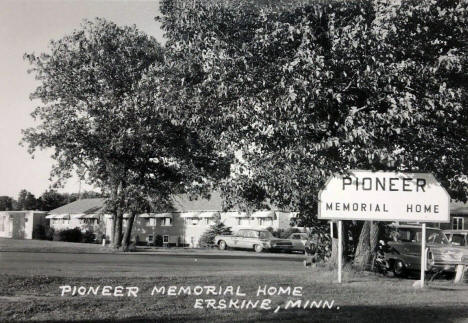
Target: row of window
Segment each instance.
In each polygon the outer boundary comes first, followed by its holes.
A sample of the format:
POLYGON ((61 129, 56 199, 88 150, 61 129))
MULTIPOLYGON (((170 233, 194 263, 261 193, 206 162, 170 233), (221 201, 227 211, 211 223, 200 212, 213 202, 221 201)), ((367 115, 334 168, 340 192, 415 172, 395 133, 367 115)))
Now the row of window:
MULTIPOLYGON (((252 225, 269 226, 273 226, 273 218, 260 218, 256 219, 244 218, 237 218, 237 225, 241 226, 243 225, 247 226, 252 225)), ((212 218, 184 218, 184 225, 211 225, 215 224, 215 220, 212 218)), ((145 218, 145 226, 172 226, 172 218, 162 218, 158 220, 157 218, 145 218)))
POLYGON ((240 226, 244 225, 248 226, 249 225, 253 225, 257 224, 261 226, 273 226, 273 219, 271 218, 260 218, 256 219, 244 218, 237 218, 237 225, 241 225, 240 226))
MULTIPOLYGON (((147 241, 151 243, 154 242, 154 236, 152 235, 148 235, 147 240, 147 241)), ((169 241, 169 236, 167 235, 163 235, 163 243, 168 243, 169 241)))
POLYGON ((162 226, 172 226, 172 218, 161 218, 160 217, 159 222, 157 218, 145 218, 145 225, 148 226, 157 226, 158 224, 162 226))
MULTIPOLYGON (((79 219, 79 223, 82 224, 88 224, 95 225, 99 224, 99 219, 93 218, 87 218, 85 219, 79 219)), ((70 220, 68 219, 50 219, 50 224, 53 225, 57 225, 59 224, 64 225, 68 225, 70 224, 70 220)))

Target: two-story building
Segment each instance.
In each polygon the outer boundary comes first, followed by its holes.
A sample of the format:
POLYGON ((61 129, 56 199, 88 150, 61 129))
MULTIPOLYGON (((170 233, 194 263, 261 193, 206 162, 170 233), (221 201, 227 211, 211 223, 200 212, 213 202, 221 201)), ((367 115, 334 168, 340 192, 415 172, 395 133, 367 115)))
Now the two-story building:
MULTIPOLYGON (((157 236, 162 238, 163 244, 177 246, 197 247, 201 235, 218 219, 233 231, 243 228, 259 228, 286 229, 290 227, 291 218, 295 217, 297 213, 276 209, 255 211, 250 214, 237 210, 223 211, 222 202, 219 193, 213 192, 209 199, 192 199, 185 195, 178 195, 173 198, 170 208, 162 212, 138 214, 135 220, 132 232, 132 240, 137 240, 151 244, 155 243, 157 236)), ((103 214, 103 210, 105 199, 85 199, 76 201, 51 211, 49 217, 51 227, 57 230, 78 227, 83 230, 91 230, 98 234, 102 234, 112 241, 113 228, 114 224, 112 215, 103 214)), ((125 213, 123 225, 125 229, 129 214, 125 213)))

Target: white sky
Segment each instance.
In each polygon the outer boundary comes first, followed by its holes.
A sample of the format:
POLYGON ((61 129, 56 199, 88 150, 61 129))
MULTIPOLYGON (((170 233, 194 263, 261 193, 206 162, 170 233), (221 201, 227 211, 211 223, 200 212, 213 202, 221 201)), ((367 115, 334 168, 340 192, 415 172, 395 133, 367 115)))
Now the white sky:
MULTIPOLYGON (((33 120, 30 114, 39 102, 29 101, 29 95, 37 85, 32 75, 27 74, 28 64, 22 59, 24 52, 33 52, 37 54, 46 51, 49 39, 58 39, 78 28, 83 18, 92 19, 96 17, 102 17, 111 20, 119 25, 133 25, 162 42, 162 33, 158 25, 153 18, 158 15, 158 1, 141 1, 135 0, 129 1, 117 0, 109 1, 97 0, 93 1, 87 0, 30 0, 26 1, 16 0, 0 0, 0 195, 6 195, 17 198, 20 189, 26 189, 38 197, 49 187, 50 183, 48 179, 53 162, 50 156, 52 151, 37 152, 33 160, 25 148, 18 145, 21 138, 21 130, 34 125, 33 120)), ((79 184, 78 179, 71 179, 62 191, 67 192, 78 192, 79 184)), ((83 184, 81 189, 91 189, 83 184)))

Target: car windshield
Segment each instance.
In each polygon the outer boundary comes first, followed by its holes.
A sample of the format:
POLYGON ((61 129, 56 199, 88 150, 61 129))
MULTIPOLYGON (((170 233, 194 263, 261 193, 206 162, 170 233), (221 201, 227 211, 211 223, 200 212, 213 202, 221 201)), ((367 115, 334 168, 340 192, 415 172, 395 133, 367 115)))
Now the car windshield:
MULTIPOLYGON (((404 242, 413 242, 420 243, 422 240, 422 230, 417 228, 399 228, 394 236, 394 240, 404 242)), ((438 230, 426 229, 426 242, 440 244, 449 244, 448 240, 442 232, 438 230)))
POLYGON ((273 238, 273 236, 271 232, 267 231, 260 231, 259 234, 259 238, 262 239, 269 239, 273 238))

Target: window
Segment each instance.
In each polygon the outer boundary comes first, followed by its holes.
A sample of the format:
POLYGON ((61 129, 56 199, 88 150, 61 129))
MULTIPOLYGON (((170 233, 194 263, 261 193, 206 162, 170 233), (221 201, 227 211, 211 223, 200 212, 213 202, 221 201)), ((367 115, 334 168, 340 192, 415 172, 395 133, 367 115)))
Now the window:
POLYGON ((149 242, 153 242, 153 235, 148 235, 147 240, 149 242))
POLYGON ((199 219, 197 218, 191 218, 192 225, 197 225, 199 223, 199 219))
POLYGON ((462 230, 464 226, 464 218, 462 217, 453 217, 452 220, 452 229, 455 230, 462 230))
POLYGON ((146 226, 156 226, 157 222, 156 223, 156 218, 146 218, 146 226))
POLYGON ((241 225, 246 225, 246 226, 250 224, 250 222, 248 218, 239 218, 239 220, 238 224, 241 225))
POLYGON ((273 219, 270 217, 266 218, 259 218, 260 225, 263 226, 272 226, 273 224, 273 219))
POLYGON ((163 218, 162 226, 171 226, 172 224, 172 218, 166 217, 167 218, 163 218))
POLYGON ((168 242, 169 236, 168 235, 164 235, 163 238, 163 243, 168 243, 169 241, 168 242))
MULTIPOLYGON (((99 219, 89 218, 84 218, 86 219, 81 219, 81 222, 84 224, 89 224, 94 225, 99 223, 98 220, 99 219)), ((64 220, 64 224, 68 224, 69 220, 64 220)))

